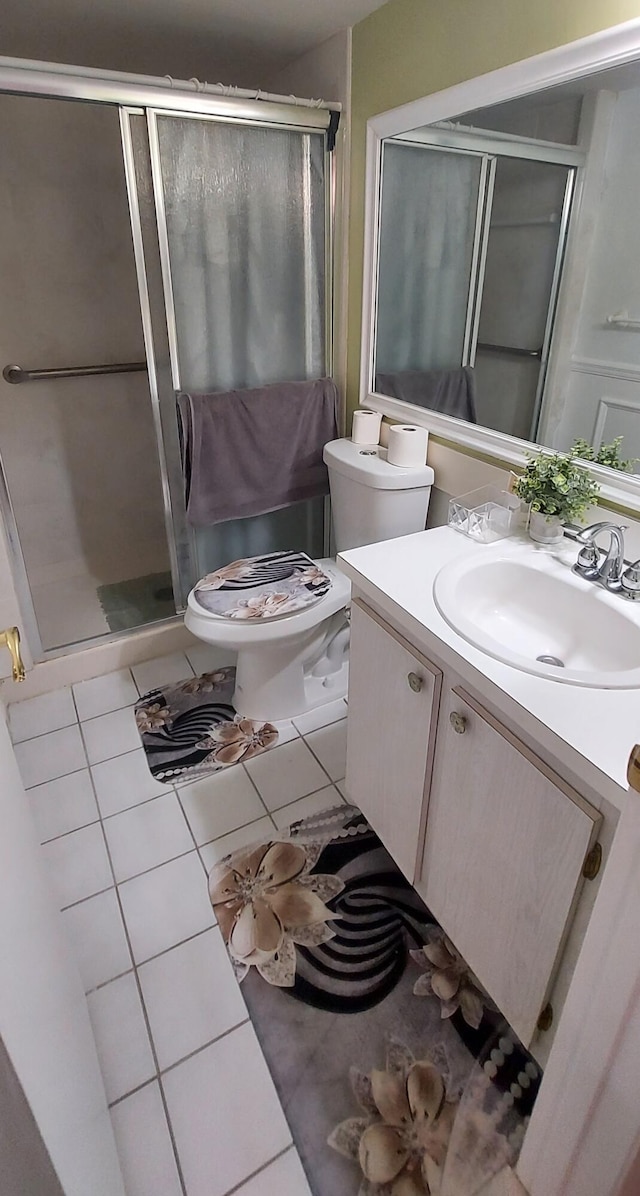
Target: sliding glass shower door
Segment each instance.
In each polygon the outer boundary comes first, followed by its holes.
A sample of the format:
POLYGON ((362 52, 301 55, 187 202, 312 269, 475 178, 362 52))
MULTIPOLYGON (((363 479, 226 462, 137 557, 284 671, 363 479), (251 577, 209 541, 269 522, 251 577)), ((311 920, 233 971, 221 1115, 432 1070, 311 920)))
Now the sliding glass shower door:
POLYGON ((0 497, 13 551, 25 631, 34 656, 175 615, 158 449, 147 374, 117 106, 2 93, 0 97, 0 141, 6 166, 0 184, 0 497))
MULTIPOLYGON (((149 112, 148 131, 173 391, 223 391, 323 377, 330 369, 328 320, 330 276, 328 257, 326 146, 325 132, 161 112, 149 112)), ((262 516, 190 530, 191 561, 183 554, 183 591, 187 591, 199 576, 235 558, 292 547, 322 556, 324 543, 324 500, 318 499, 262 516)))
POLYGON ((482 217, 491 166, 486 155, 391 141, 384 144, 381 194, 375 363, 376 389, 384 393, 389 377, 402 372, 455 368, 468 361, 473 329, 474 310, 468 299, 474 288, 481 247, 482 217))

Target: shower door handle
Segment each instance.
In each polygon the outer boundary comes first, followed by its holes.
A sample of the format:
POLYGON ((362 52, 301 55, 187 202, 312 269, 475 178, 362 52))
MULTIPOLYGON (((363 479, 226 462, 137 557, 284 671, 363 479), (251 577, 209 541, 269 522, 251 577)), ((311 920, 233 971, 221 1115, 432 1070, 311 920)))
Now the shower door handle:
POLYGON ((12 676, 14 681, 21 682, 25 680, 26 676, 26 672, 20 649, 20 633, 17 625, 0 632, 0 647, 5 646, 11 655, 12 663, 12 676))

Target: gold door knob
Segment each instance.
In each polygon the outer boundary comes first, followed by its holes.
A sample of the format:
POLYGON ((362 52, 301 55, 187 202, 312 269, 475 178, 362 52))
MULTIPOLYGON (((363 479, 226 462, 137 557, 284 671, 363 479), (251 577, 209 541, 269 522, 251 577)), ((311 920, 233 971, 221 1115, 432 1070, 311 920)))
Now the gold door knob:
POLYGON ((451 712, 449 717, 451 725, 457 734, 464 734, 467 727, 467 720, 465 716, 457 712, 451 712))
POLYGON ((423 680, 416 672, 409 672, 407 679, 410 689, 415 693, 419 693, 423 687, 423 680))
POLYGON ((0 647, 5 646, 8 650, 11 656, 12 662, 12 672, 13 680, 19 682, 24 681, 26 676, 25 669, 20 650, 20 633, 18 627, 14 626, 0 632, 0 647))

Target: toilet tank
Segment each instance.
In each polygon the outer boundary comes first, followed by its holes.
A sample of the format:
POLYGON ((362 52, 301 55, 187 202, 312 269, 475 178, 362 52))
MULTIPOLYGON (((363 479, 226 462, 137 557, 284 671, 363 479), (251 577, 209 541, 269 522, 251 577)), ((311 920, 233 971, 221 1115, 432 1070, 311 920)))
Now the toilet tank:
POLYGON ((338 552, 422 530, 425 526, 434 474, 430 466, 407 468, 390 465, 386 459, 386 450, 380 446, 365 446, 340 438, 325 445, 323 455, 329 474, 334 536, 338 552))

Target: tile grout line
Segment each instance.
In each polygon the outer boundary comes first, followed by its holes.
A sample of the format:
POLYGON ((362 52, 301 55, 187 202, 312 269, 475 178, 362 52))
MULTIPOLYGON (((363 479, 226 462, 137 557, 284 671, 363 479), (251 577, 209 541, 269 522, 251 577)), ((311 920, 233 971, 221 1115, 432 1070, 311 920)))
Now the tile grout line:
MULTIPOLYGON (((120 880, 116 880, 103 822, 100 819, 88 826, 100 825, 107 850, 111 870, 114 877, 114 883, 67 905, 61 907, 61 912, 73 908, 86 902, 99 895, 144 876, 168 864, 192 854, 198 852, 198 848, 190 848, 177 855, 120 880)), ((67 835, 57 837, 63 838, 76 832, 68 832, 67 835)), ((56 838, 47 842, 56 842, 56 838)), ((88 828, 77 828, 80 830, 88 828)))
MULTIPOLYGON (((69 904, 61 906, 59 911, 62 913, 75 908, 96 897, 112 891, 115 887, 115 881, 114 884, 110 885, 69 904)), ((97 823, 93 823, 92 826, 98 825, 97 823)))
POLYGON ((240 763, 246 777, 248 778, 256 793, 260 802, 268 817, 271 813, 268 809, 257 784, 249 771, 246 767, 244 763, 240 763))
MULTIPOLYGON (((133 673, 133 669, 139 665, 149 664, 151 660, 156 661, 162 658, 152 657, 145 661, 140 661, 135 665, 129 666, 129 670, 131 674, 133 682, 138 692, 139 700, 149 694, 154 693, 162 689, 162 686, 156 686, 142 690, 133 673)), ((184 658, 187 666, 191 671, 191 676, 197 676, 195 670, 187 656, 185 651, 180 652, 179 648, 176 653, 169 653, 165 655, 172 655, 180 653, 184 658)), ((181 682, 171 682, 172 686, 181 682)))
POLYGON ((191 854, 198 849, 191 847, 186 850, 182 851, 178 854, 133 874, 122 878, 114 880, 116 887, 124 885, 143 876, 149 875, 150 873, 191 854))
MULTIPOLYGON (((303 740, 305 744, 327 776, 328 776, 332 785, 336 785, 336 781, 331 778, 326 767, 324 765, 319 757, 308 742, 306 737, 302 736, 303 740)), ((341 722, 347 720, 339 720, 333 724, 328 724, 328 726, 339 726, 341 722)), ((319 728, 319 730, 323 730, 327 728, 319 728)), ((339 780, 345 779, 341 777, 337 779, 339 780)), ((312 735, 314 732, 310 732, 312 735)))
POLYGON ((219 928, 217 922, 214 923, 204 928, 168 947, 164 948, 160 951, 134 964, 134 968, 138 969, 144 966, 148 963, 154 961, 175 949, 193 941, 193 940, 219 928))
MULTIPOLYGON (((270 1166, 292 1150, 298 1151, 292 1138, 290 1144, 277 1154, 246 1177, 236 1185, 226 1191, 222 1196, 234 1196, 234 1194, 241 1192, 242 1188, 249 1182, 265 1171, 270 1166)), ((289 1124, 287 1120, 287 1128, 290 1132, 289 1124)))
POLYGON ((107 1103, 107 1107, 110 1114, 113 1109, 115 1109, 126 1100, 142 1091, 144 1089, 158 1082, 158 1077, 157 1073, 128 1091, 121 1096, 107 1103))
POLYGON ((88 678, 80 682, 76 682, 71 685, 72 694, 78 717, 78 721, 81 723, 107 714, 114 713, 118 710, 127 708, 136 704, 128 701, 122 705, 118 705, 111 709, 103 711, 99 714, 95 715, 89 715, 88 719, 80 716, 74 689, 74 685, 81 685, 91 681, 99 680, 105 677, 110 676, 116 673, 128 673, 128 679, 137 691, 137 687, 130 668, 125 666, 121 669, 113 670, 108 674, 100 674, 94 678, 88 678))
POLYGON ((227 837, 235 834, 239 831, 247 829, 265 817, 275 826, 269 812, 263 814, 242 824, 211 839, 202 844, 198 845, 197 849, 200 853, 204 848, 211 846, 212 844, 220 842, 227 837))
MULTIPOLYGON (((76 716, 74 720, 61 726, 16 740, 10 735, 11 741, 13 747, 41 738, 45 735, 52 734, 69 729, 76 725, 80 726, 84 723, 118 712, 118 711, 134 707, 139 699, 144 696, 133 675, 131 666, 122 669, 112 670, 111 673, 116 673, 127 672, 132 683, 136 689, 139 697, 133 702, 128 702, 103 711, 98 714, 89 715, 89 717, 82 718, 79 714, 76 697, 74 690, 74 686, 84 684, 90 681, 99 680, 112 674, 99 674, 94 678, 87 678, 82 681, 72 683, 57 690, 46 691, 42 694, 38 694, 29 699, 24 699, 23 702, 11 702, 7 707, 7 715, 13 705, 17 706, 25 704, 28 701, 34 701, 43 697, 48 697, 55 693, 64 692, 68 691, 72 700, 76 716)), ((185 653, 184 653, 187 664, 191 671, 194 677, 196 674, 194 669, 185 653)), ((144 664, 149 662, 143 661, 137 663, 144 664)), ((154 691, 145 690, 145 693, 154 691)), ((72 774, 62 774, 62 776, 70 775, 72 774)), ((101 763, 104 761, 99 761, 96 763, 101 763)), ((54 780, 59 778, 50 778, 54 780)), ((116 757, 108 757, 111 759, 116 757)), ((10 724, 10 717, 8 721, 10 724)))
MULTIPOLYGON (((76 717, 76 720, 48 730, 32 735, 27 736, 21 739, 15 740, 10 736, 13 748, 41 739, 46 735, 59 733, 71 729, 78 724, 79 721, 76 717)), ((11 708, 7 706, 7 712, 11 708)), ((25 699, 29 701, 34 699, 25 699)))
POLYGON ((110 984, 126 976, 131 975, 134 969, 132 967, 120 972, 106 980, 100 982, 89 989, 85 990, 85 997, 87 998, 97 992, 106 987, 110 984))
MULTIPOLYGON (((108 814, 100 812, 100 816, 103 821, 108 821, 113 818, 115 818, 122 814, 128 813, 135 809, 137 809, 167 795, 168 793, 175 792, 174 786, 166 785, 164 792, 157 794, 151 796, 124 808, 108 814)), ((120 757, 115 757, 111 759, 117 759, 120 757)), ((128 755, 133 753, 124 753, 128 755)))
POLYGON ((329 784, 323 784, 320 788, 312 790, 311 792, 304 794, 301 797, 293 799, 293 801, 289 802, 270 811, 270 815, 277 814, 287 809, 298 802, 322 792, 327 788, 337 788, 337 783, 330 780, 329 784))
POLYGON ((88 822, 85 822, 77 826, 73 827, 69 830, 40 841, 40 846, 44 846, 69 836, 77 831, 83 830, 95 825, 100 821, 99 814, 97 817, 88 822))
MULTIPOLYGON (((82 735, 82 723, 77 724, 81 736, 86 763, 79 769, 73 769, 69 771, 49 778, 49 780, 37 782, 35 785, 27 786, 23 784, 26 792, 57 780, 61 780, 76 773, 84 771, 90 771, 94 768, 108 761, 99 761, 92 765, 88 761, 84 739, 82 735)), ((123 756, 132 754, 139 749, 135 748, 119 754, 123 756)), ((118 759, 120 756, 108 757, 108 760, 118 759)), ((62 730, 67 730, 71 728, 62 728, 62 730)), ((26 743, 31 741, 22 741, 26 743)), ((51 734, 56 733, 51 731, 51 734)), ((76 724, 72 724, 74 727, 76 724)))
MULTIPOLYGON (((323 784, 319 788, 311 790, 309 793, 305 793, 289 802, 285 803, 281 806, 277 806, 272 810, 268 808, 256 781, 253 778, 251 774, 244 764, 242 763, 245 772, 252 784, 261 802, 272 822, 274 821, 272 817, 273 813, 277 812, 296 802, 312 795, 327 787, 327 784, 323 784)), ((306 742, 305 738, 299 732, 298 736, 309 750, 327 778, 328 778, 328 785, 335 787, 337 783, 331 779, 327 770, 313 751, 306 742)), ((296 740, 292 740, 283 745, 277 745, 283 747, 296 740)), ((261 754, 265 756, 269 753, 265 752, 261 754)), ((230 833, 234 832, 226 832, 230 833)))
MULTIPOLYGON (((64 773, 59 776, 52 777, 48 781, 38 782, 37 784, 30 786, 24 786, 26 793, 57 781, 84 771, 89 771, 89 765, 87 764, 81 768, 72 770, 68 773, 64 773)), ((83 751, 84 749, 84 740, 83 742, 83 751)), ((22 741, 26 743, 30 741, 22 741)), ((13 745, 17 747, 21 745, 13 745)))
POLYGON ((188 1196, 178 1152, 165 1094, 160 1077, 159 1063, 144 999, 140 980, 122 904, 118 885, 115 880, 115 873, 106 834, 101 817, 100 823, 110 868, 114 879, 114 885, 116 898, 129 953, 133 967, 133 974, 138 994, 155 1070, 155 1079, 158 1083, 158 1087, 163 1107, 169 1136, 175 1160, 180 1185, 184 1196, 188 1196))
MULTIPOLYGON (((162 1077, 173 1071, 184 1063, 190 1060, 210 1047, 228 1037, 235 1031, 246 1025, 252 1025, 248 1012, 242 1020, 191 1051, 174 1062, 159 1070, 159 1075, 162 1077)), ((237 984, 235 977, 233 982, 237 984)))
POLYGON ((171 1072, 184 1063, 190 1060, 205 1050, 221 1041, 236 1030, 247 1024, 251 1025, 250 1019, 248 1015, 243 1019, 219 1034, 203 1043, 186 1054, 161 1069, 158 1061, 156 1074, 132 1088, 108 1103, 109 1110, 113 1108, 145 1087, 171 1072))
POLYGON ((203 860, 200 854, 199 847, 189 820, 180 797, 177 787, 174 787, 174 791, 179 808, 187 826, 191 838, 200 863, 205 873, 205 877, 208 879, 208 873, 203 860))

